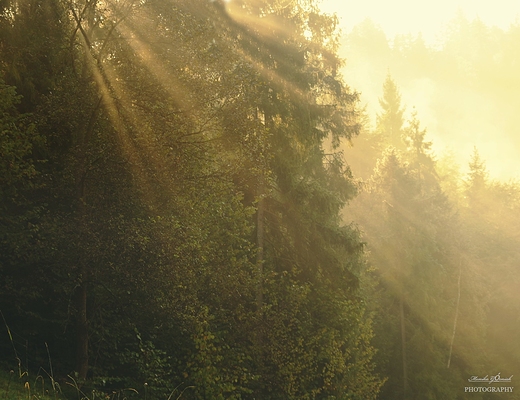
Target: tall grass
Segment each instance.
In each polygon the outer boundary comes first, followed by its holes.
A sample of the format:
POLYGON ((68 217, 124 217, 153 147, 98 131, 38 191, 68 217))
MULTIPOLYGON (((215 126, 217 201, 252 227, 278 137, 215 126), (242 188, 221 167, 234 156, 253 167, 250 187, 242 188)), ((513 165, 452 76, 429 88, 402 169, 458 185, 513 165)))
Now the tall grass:
MULTIPOLYGON (((140 397, 146 400, 154 400, 157 396, 150 396, 148 384, 144 383, 144 391, 140 394, 135 388, 127 388, 106 392, 95 389, 88 390, 71 375, 67 375, 66 379, 60 380, 61 384, 55 379, 51 355, 47 342, 45 346, 47 354, 48 368, 40 367, 35 374, 34 380, 30 375, 27 362, 23 364, 8 324, 1 310, 0 313, 11 345, 16 368, 9 368, 7 363, 3 365, 0 362, 0 400, 126 400, 130 397, 140 397)), ((187 386, 180 390, 181 384, 173 390, 165 400, 180 400, 187 389, 193 389, 193 386, 187 386)))

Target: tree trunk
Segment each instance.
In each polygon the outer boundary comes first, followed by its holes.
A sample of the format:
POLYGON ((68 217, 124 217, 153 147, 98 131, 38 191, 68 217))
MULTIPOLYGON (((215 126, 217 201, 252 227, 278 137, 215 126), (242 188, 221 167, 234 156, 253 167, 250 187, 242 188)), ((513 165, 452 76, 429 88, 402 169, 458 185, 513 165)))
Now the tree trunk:
POLYGON ((257 252, 256 261, 258 277, 258 283, 256 301, 257 299, 257 308, 260 313, 263 305, 263 273, 264 251, 264 199, 262 198, 258 201, 257 218, 257 252))
POLYGON ((400 305, 400 318, 401 334, 402 356, 403 380, 403 399, 407 399, 407 393, 408 379, 407 377, 406 348, 405 315, 404 310, 404 288, 401 288, 400 305))
MULTIPOLYGON (((78 253, 80 258, 78 266, 79 279, 79 283, 76 289, 75 303, 76 317, 76 371, 80 380, 85 380, 88 372, 88 329, 87 306, 87 291, 88 273, 87 260, 84 259, 85 252, 78 248, 78 253)), ((79 245, 86 242, 87 234, 85 194, 85 159, 84 148, 81 148, 78 157, 78 163, 76 173, 77 208, 79 245)))
POLYGON ((85 258, 87 251, 82 251, 81 246, 88 244, 87 201, 86 178, 88 169, 87 152, 87 147, 94 130, 94 125, 100 111, 101 97, 100 97, 93 110, 87 125, 85 132, 79 132, 78 137, 78 145, 77 160, 75 175, 77 209, 78 233, 79 240, 78 245, 78 252, 80 259, 78 266, 79 280, 79 284, 76 290, 75 304, 76 316, 76 371, 80 380, 85 380, 87 376, 89 364, 89 331, 87 309, 87 290, 89 275, 89 271, 88 262, 85 258))
POLYGON ((452 334, 449 351, 449 355, 447 364, 447 368, 450 368, 452 353, 455 336, 458 317, 460 300, 461 292, 461 285, 460 287, 461 281, 462 267, 460 264, 459 268, 458 287, 458 292, 456 305, 454 322, 452 334))

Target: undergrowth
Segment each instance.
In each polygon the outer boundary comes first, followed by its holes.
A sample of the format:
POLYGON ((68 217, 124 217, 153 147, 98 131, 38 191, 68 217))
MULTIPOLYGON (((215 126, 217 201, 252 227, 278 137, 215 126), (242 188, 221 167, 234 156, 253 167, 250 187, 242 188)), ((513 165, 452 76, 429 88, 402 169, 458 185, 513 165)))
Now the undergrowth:
MULTIPOLYGON (((29 372, 18 373, 12 369, 8 371, 0 367, 0 400, 121 400, 138 399, 151 400, 147 393, 147 383, 144 384, 144 389, 140 392, 132 388, 128 388, 110 392, 103 392, 96 389, 91 389, 87 390, 80 386, 72 376, 68 376, 67 380, 62 384, 58 383, 48 372, 42 369, 31 379, 29 372)), ((179 400, 183 398, 184 391, 192 387, 189 386, 181 391, 177 387, 165 400, 179 400)))
POLYGON ((0 372, 0 400, 55 400, 58 398, 60 391, 59 386, 56 382, 52 383, 50 377, 45 378, 43 374, 39 374, 33 378, 32 380, 27 372, 20 373, 12 369, 8 371, 2 369, 0 372))
POLYGON ((45 343, 47 358, 47 367, 41 367, 35 372, 30 371, 24 364, 18 351, 10 329, 1 310, 0 314, 12 349, 13 356, 10 362, 6 360, 0 360, 0 400, 128 400, 132 399, 149 400, 181 400, 185 391, 195 387, 187 386, 182 389, 178 386, 166 396, 151 395, 147 382, 143 384, 143 389, 139 391, 133 388, 126 388, 109 391, 96 389, 91 382, 78 382, 74 376, 69 375, 64 379, 57 380, 54 375, 52 360, 48 345, 45 343))

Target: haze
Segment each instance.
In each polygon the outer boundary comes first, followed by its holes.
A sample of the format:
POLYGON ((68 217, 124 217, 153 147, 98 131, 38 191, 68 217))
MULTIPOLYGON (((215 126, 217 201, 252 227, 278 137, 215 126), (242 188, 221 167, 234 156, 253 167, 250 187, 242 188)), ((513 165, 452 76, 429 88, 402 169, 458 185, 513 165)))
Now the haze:
POLYGON ((382 27, 388 37, 393 37, 398 34, 417 34, 421 32, 426 41, 430 44, 435 44, 447 23, 455 16, 457 12, 461 12, 469 19, 478 18, 488 25, 492 25, 507 29, 511 23, 515 22, 520 14, 520 2, 510 0, 484 1, 460 0, 456 1, 450 0, 441 0, 436 2, 421 0, 396 0, 392 1, 370 0, 353 4, 349 2, 334 0, 322 0, 322 10, 328 13, 336 13, 346 33, 365 19, 369 18, 382 27))
POLYGON ((518 108, 520 104, 520 85, 517 71, 520 64, 520 54, 518 50, 520 2, 501 0, 493 2, 451 1, 434 2, 402 0, 390 2, 371 0, 353 6, 341 1, 324 0, 322 7, 326 13, 337 13, 343 33, 341 55, 347 60, 343 72, 345 80, 353 89, 361 93, 361 100, 373 122, 380 109, 378 100, 382 93, 382 83, 389 72, 402 94, 402 102, 406 109, 405 117, 409 118, 414 107, 422 124, 428 131, 428 138, 433 141, 433 148, 438 158, 442 158, 446 151, 452 152, 465 172, 472 149, 476 147, 485 161, 492 178, 508 179, 518 177, 518 155, 520 151, 518 108))

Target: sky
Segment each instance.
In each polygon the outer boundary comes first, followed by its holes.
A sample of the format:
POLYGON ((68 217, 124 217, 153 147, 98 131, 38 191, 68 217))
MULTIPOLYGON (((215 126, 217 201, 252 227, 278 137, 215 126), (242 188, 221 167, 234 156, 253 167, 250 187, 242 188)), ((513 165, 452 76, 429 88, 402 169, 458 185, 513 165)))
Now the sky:
MULTIPOLYGON (((502 132, 504 121, 500 120, 502 114, 495 109, 498 105, 484 93, 452 93, 458 97, 458 102, 451 102, 450 106, 459 117, 452 121, 438 120, 437 93, 439 89, 431 79, 423 78, 406 82, 396 81, 402 95, 402 103, 408 111, 415 107, 422 124, 428 131, 429 140, 433 140, 433 150, 438 155, 457 148, 456 156, 461 165, 466 165, 473 148, 477 147, 486 162, 492 176, 503 179, 512 178, 520 179, 518 164, 520 143, 517 138, 503 135, 499 138, 489 134, 491 132, 502 132), (448 133, 446 126, 450 128, 448 133)), ((509 30, 511 24, 520 23, 520 0, 330 0, 322 0, 322 10, 326 13, 336 13, 340 19, 340 26, 344 34, 350 33, 352 28, 369 18, 384 31, 390 42, 397 34, 411 34, 414 38, 420 32, 428 47, 441 46, 449 24, 460 12, 468 20, 480 19, 485 25, 498 27, 505 31, 509 30)), ((378 99, 381 95, 383 81, 389 71, 387 65, 358 65, 354 62, 349 64, 349 56, 344 55, 348 63, 343 72, 346 80, 353 89, 361 93, 361 103, 367 106, 367 110, 374 123, 376 114, 379 110, 378 99)))
POLYGON ((516 20, 520 20, 520 0, 359 0, 355 1, 349 0, 322 0, 322 10, 327 13, 338 13, 343 29, 346 34, 356 25, 368 17, 383 29, 388 37, 392 38, 397 34, 417 33, 422 32, 423 37, 428 44, 434 45, 448 22, 456 16, 459 10, 470 20, 478 17, 487 25, 492 25, 507 29, 516 20))

